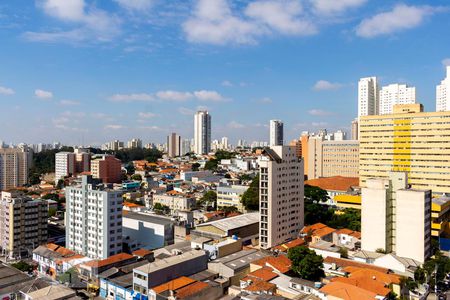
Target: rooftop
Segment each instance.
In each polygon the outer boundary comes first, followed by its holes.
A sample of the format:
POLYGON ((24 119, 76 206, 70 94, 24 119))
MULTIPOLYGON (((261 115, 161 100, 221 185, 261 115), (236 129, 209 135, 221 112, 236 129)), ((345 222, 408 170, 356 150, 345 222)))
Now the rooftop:
POLYGON ((157 294, 170 290, 177 290, 181 288, 196 282, 196 280, 194 280, 188 277, 184 276, 180 277, 162 284, 151 289, 157 294))
POLYGON ((145 274, 149 274, 161 269, 167 268, 167 267, 185 262, 185 261, 197 258, 206 255, 204 251, 200 250, 192 250, 181 254, 162 259, 158 259, 153 262, 146 264, 134 269, 134 270, 145 274))
POLYGON ((252 272, 248 273, 246 277, 241 280, 245 281, 250 280, 254 280, 254 278, 257 278, 265 281, 269 281, 273 279, 279 275, 275 273, 274 273, 272 268, 268 267, 263 267, 252 272))
POLYGON ((242 250, 237 252, 215 260, 209 263, 221 263, 230 268, 234 270, 238 270, 248 265, 253 262, 262 258, 268 256, 262 252, 252 249, 250 250, 242 250))
POLYGON ((329 256, 324 259, 324 264, 334 264, 338 267, 340 268, 344 268, 350 266, 363 268, 375 270, 383 273, 387 274, 389 270, 385 268, 380 267, 369 264, 354 261, 346 259, 341 258, 337 258, 329 256))
POLYGON ((122 217, 124 218, 128 218, 141 221, 157 224, 164 225, 169 225, 174 224, 174 221, 170 220, 171 219, 156 216, 149 214, 133 212, 126 212, 128 213, 122 217))
POLYGON ((134 256, 126 253, 121 253, 114 255, 102 260, 97 260, 91 261, 84 263, 85 266, 94 267, 98 268, 113 264, 130 259, 134 258, 134 256))
POLYGON ((290 269, 292 264, 289 258, 284 255, 281 255, 277 256, 268 256, 264 258, 258 260, 252 263, 261 266, 269 266, 273 268, 282 273, 287 273, 290 269))
POLYGON ((207 283, 198 281, 191 284, 181 288, 176 292, 176 299, 181 299, 186 298, 195 294, 196 294, 202 290, 208 288, 209 286, 207 283))
POLYGON ((363 289, 354 285, 342 282, 336 281, 337 282, 332 282, 326 285, 319 290, 327 295, 330 295, 343 300, 373 300, 376 298, 377 294, 373 292, 363 289))
POLYGON ((324 190, 331 191, 341 191, 345 192, 349 190, 350 187, 355 186, 359 186, 359 177, 349 177, 335 176, 333 177, 328 177, 313 179, 305 181, 305 184, 318 187, 324 190))
POLYGON ((259 223, 259 212, 253 212, 255 213, 250 213, 244 214, 237 216, 232 217, 214 221, 201 224, 197 225, 197 229, 199 229, 204 226, 212 226, 216 227, 225 232, 242 227, 256 223, 259 223))

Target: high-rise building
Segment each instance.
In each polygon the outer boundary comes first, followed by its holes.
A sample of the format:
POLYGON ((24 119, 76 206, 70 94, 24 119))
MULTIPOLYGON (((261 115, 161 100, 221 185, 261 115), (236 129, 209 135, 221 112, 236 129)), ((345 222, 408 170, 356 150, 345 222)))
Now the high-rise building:
POLYGON ((446 79, 442 80, 440 85, 437 85, 436 90, 436 111, 450 111, 450 66, 446 66, 446 79))
POLYGON ((88 149, 79 148, 75 148, 77 149, 74 149, 75 159, 75 171, 76 173, 89 172, 90 170, 90 163, 91 155, 88 149))
POLYGON ((74 175, 76 172, 76 154, 71 152, 59 152, 55 154, 55 180, 56 184, 60 179, 62 179, 65 177, 74 175))
POLYGON ((104 259, 108 257, 122 252, 122 190, 112 190, 92 179, 92 176, 82 175, 81 182, 77 185, 67 187, 65 192, 66 200, 66 247, 71 250, 94 259, 104 259))
POLYGON ((167 138, 167 142, 168 152, 167 152, 169 157, 176 157, 181 155, 181 137, 175 133, 171 133, 167 138))
POLYGON ((269 146, 279 146, 283 145, 284 141, 283 132, 283 122, 279 120, 270 120, 270 131, 269 146))
POLYGON ((376 77, 368 77, 359 79, 358 88, 358 117, 362 116, 373 115, 377 115, 378 113, 379 99, 378 101, 379 91, 379 86, 376 77))
POLYGON ((361 214, 362 236, 362 250, 375 251, 382 249, 388 253, 392 252, 401 257, 405 257, 414 259, 420 262, 424 262, 431 254, 431 190, 416 190, 408 189, 407 178, 407 174, 403 172, 392 172, 389 179, 367 179, 367 187, 362 189, 362 210, 361 214))
POLYGON ((25 185, 28 181, 29 170, 32 164, 32 152, 26 149, 16 148, 0 148, 0 190, 5 190, 25 185))
POLYGON ((185 155, 190 152, 191 152, 192 145, 191 144, 191 139, 184 139, 182 142, 181 151, 181 155, 185 155))
POLYGON ((121 160, 117 159, 112 155, 107 155, 96 155, 92 158, 91 163, 91 173, 94 178, 101 179, 103 183, 120 183, 122 179, 122 171, 121 164, 122 166, 121 160))
POLYGON ((351 139, 354 140, 358 140, 359 138, 359 123, 358 119, 356 119, 352 121, 351 128, 351 139))
POLYGON ((423 106, 419 104, 412 104, 408 105, 394 105, 394 114, 386 115, 360 117, 360 152, 359 167, 360 185, 364 187, 368 178, 388 178, 389 171, 404 171, 408 173, 408 182, 413 189, 426 190, 430 189, 437 194, 450 193, 450 166, 448 162, 450 153, 450 125, 450 111, 444 112, 423 112, 423 106))
POLYGON ((206 154, 210 152, 211 148, 211 115, 206 111, 197 111, 194 117, 194 146, 196 154, 206 154))
POLYGON ((380 91, 379 98, 379 115, 389 114, 393 113, 393 106, 399 104, 412 104, 416 103, 416 87, 409 87, 404 84, 392 84, 383 87, 380 91))
POLYGON ((292 140, 289 144, 289 146, 292 146, 296 148, 296 151, 297 157, 301 158, 302 156, 302 144, 300 138, 299 140, 296 139, 292 140))
POLYGON ((339 130, 337 131, 333 134, 334 138, 334 141, 342 141, 346 140, 346 132, 342 131, 343 130, 339 130))
POLYGON ((230 149, 229 148, 229 144, 228 137, 222 137, 221 142, 221 149, 226 150, 230 149))
POLYGON ((127 142, 127 148, 129 149, 133 149, 137 148, 141 149, 142 147, 142 140, 137 138, 133 138, 133 139, 127 142))
POLYGON ((47 237, 48 203, 44 200, 39 199, 35 200, 19 191, 6 192, 1 192, 0 209, 0 246, 2 249, 2 254, 14 258, 25 255, 29 255, 39 245, 47 243, 47 237))
POLYGON ((280 244, 297 237, 304 224, 304 187, 303 160, 297 156, 295 147, 287 146, 272 146, 272 147, 264 149, 263 154, 259 160, 260 172, 260 183, 259 187, 260 191, 260 245, 264 250, 280 244))

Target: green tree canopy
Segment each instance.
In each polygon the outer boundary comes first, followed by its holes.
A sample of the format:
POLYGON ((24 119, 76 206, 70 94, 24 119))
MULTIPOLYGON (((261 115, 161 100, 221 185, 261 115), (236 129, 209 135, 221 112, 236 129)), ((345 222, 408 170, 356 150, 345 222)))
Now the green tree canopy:
POLYGON ((214 191, 210 190, 203 194, 202 198, 199 199, 199 204, 203 206, 208 207, 216 208, 217 206, 217 193, 214 191))
POLYGON ((23 272, 31 272, 33 270, 33 266, 29 264, 24 261, 20 261, 12 264, 10 265, 17 269, 23 272))
POLYGON ((199 163, 196 163, 192 164, 192 168, 191 166, 192 171, 199 171, 200 164, 199 163))
POLYGON ((323 260, 322 256, 318 255, 313 251, 304 246, 300 246, 289 249, 288 253, 288 257, 292 263, 292 270, 299 276, 304 279, 309 280, 315 281, 320 280, 320 278, 324 276, 323 267, 323 260))
POLYGON ((329 200, 330 199, 327 191, 322 189, 319 187, 311 186, 306 184, 305 186, 304 184, 304 195, 307 200, 309 200, 317 202, 325 202, 329 200))
POLYGON ((252 181, 249 187, 246 191, 242 196, 241 201, 246 210, 255 211, 255 210, 259 210, 259 175, 257 175, 252 181))
POLYGON ((138 181, 142 181, 142 176, 139 174, 133 174, 131 177, 131 179, 138 181))

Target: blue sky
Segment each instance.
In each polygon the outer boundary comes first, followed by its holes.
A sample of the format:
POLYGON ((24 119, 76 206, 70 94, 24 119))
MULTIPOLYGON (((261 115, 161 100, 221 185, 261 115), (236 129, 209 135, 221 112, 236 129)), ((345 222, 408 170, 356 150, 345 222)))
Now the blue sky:
POLYGON ((442 0, 427 1, 323 0, 194 0, 188 1, 160 0, 10 0, 0 2, 0 100, 2 107, 0 122, 0 141, 30 143, 59 141, 69 144, 99 144, 115 138, 127 140, 137 136, 147 142, 163 142, 168 133, 174 131, 186 138, 192 138, 194 110, 207 108, 213 117, 213 138, 228 136, 234 143, 239 137, 248 141, 268 139, 267 121, 274 118, 284 120, 286 140, 298 137, 303 130, 315 131, 320 128, 347 130, 357 111, 357 82, 360 77, 378 76, 383 84, 399 82, 416 86, 419 100, 428 112, 435 109, 435 87, 444 76, 444 65, 450 63, 450 2, 442 0))

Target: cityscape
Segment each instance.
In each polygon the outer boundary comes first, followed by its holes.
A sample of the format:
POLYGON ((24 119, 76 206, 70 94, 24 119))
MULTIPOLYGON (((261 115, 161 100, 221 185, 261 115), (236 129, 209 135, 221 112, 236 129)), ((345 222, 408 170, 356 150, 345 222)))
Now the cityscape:
POLYGON ((0 3, 0 81, 0 100, 3 106, 0 127, 0 296, 2 300, 55 300, 78 299, 137 300, 335 300, 450 299, 450 42, 444 38, 450 24, 450 5, 444 1, 377 2, 366 0, 194 0, 190 1, 124 0, 101 1, 79 0, 40 0, 10 2, 0 3))

